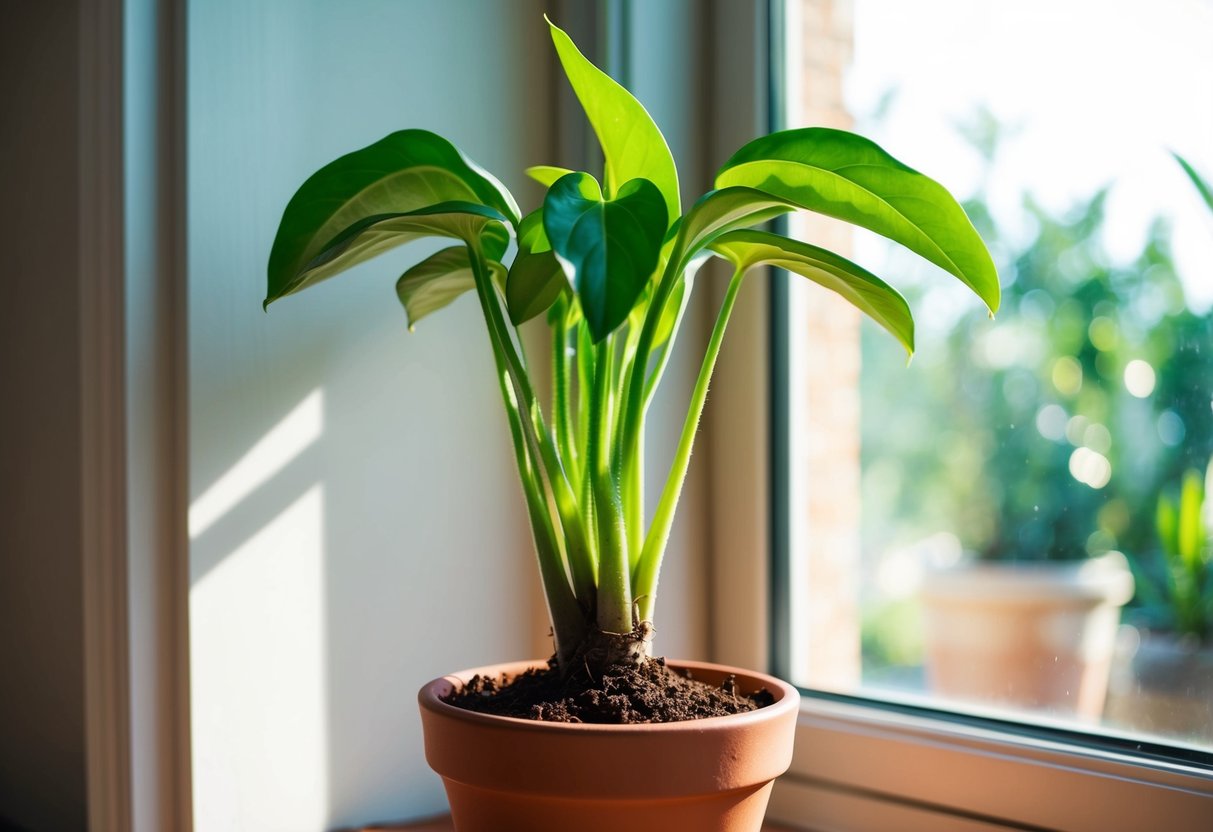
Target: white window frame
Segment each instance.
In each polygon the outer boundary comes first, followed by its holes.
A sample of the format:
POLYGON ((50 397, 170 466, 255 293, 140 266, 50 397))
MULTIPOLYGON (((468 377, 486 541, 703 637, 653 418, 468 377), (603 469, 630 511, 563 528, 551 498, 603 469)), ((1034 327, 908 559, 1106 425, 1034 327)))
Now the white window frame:
MULTIPOLYGON (((843 831, 1045 829, 1073 832, 1213 829, 1213 772, 1200 767, 1100 749, 969 720, 962 721, 862 700, 806 695, 798 722, 795 755, 790 771, 776 785, 768 817, 800 828, 843 831)), ((738 305, 714 383, 715 396, 705 426, 711 466, 712 579, 710 608, 724 614, 713 617, 712 642, 715 661, 751 667, 770 668, 771 623, 770 584, 771 379, 753 369, 771 367, 771 349, 766 336, 772 324, 770 281, 753 280, 748 288, 752 298, 738 305)), ((771 87, 778 79, 776 38, 760 35, 778 29, 782 0, 772 0, 769 7, 717 9, 718 42, 754 43, 754 54, 721 56, 718 98, 771 87)), ((715 142, 736 146, 741 98, 732 98, 719 110, 730 115, 712 126, 715 142)), ((772 122, 766 95, 751 95, 751 134, 772 122)), ((804 315, 801 310, 784 308, 785 328, 804 315)))

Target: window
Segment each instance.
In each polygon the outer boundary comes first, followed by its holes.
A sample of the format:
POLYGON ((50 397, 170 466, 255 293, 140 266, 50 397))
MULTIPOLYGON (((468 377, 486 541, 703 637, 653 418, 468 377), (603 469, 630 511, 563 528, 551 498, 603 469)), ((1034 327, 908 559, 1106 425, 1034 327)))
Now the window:
POLYGON ((861 817, 874 828, 944 828, 939 812, 964 815, 974 824, 1011 822, 1055 828, 1119 828, 1211 816, 1209 775, 1213 758, 1213 588, 1207 567, 1184 570, 1173 543, 1182 501, 1193 503, 1213 451, 1213 298, 1207 276, 1213 257, 1213 215, 1171 151, 1213 175, 1213 104, 1194 85, 1213 74, 1213 8, 1206 3, 998 3, 790 0, 782 6, 785 122, 856 129, 956 193, 990 246, 1004 283, 1003 307, 993 324, 965 287, 873 235, 854 234, 824 219, 795 219, 793 231, 842 250, 904 291, 916 316, 918 351, 909 369, 897 344, 835 298, 786 281, 787 343, 774 351, 791 400, 775 404, 776 464, 776 587, 772 634, 775 669, 812 691, 796 770, 774 805, 791 820, 811 794, 816 822, 861 817), (1072 788, 1069 800, 1015 800, 991 784, 1009 776, 1037 797, 1072 788), (1203 797, 1169 802, 1150 790, 1162 784, 1203 797), (1113 775, 1136 784, 1114 800, 1104 793, 1113 775), (1150 798, 1153 816, 1122 799, 1128 793, 1150 798), (1098 808, 1074 809, 1074 797, 1085 788, 1098 808), (989 619, 994 608, 1019 614, 1010 626, 989 619), (850 811, 875 793, 882 797, 857 816, 850 811), (1040 778, 1042 762, 1064 774, 1040 778))

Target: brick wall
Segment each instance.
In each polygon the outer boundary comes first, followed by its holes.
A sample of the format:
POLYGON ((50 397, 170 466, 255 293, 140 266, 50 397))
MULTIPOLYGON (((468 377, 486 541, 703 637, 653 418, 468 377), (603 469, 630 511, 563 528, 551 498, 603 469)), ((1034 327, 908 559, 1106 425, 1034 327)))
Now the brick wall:
MULTIPOLYGON (((859 312, 837 296, 805 281, 803 286, 793 286, 793 358, 795 418, 793 493, 799 515, 794 521, 793 558, 800 558, 795 596, 798 605, 797 626, 805 630, 792 640, 802 654, 793 664, 815 687, 848 688, 858 684, 860 669, 859 549, 860 495, 859 373, 860 369, 859 312)), ((789 56, 799 64, 789 88, 796 100, 788 102, 788 126, 851 127, 851 120, 843 105, 843 75, 852 55, 851 4, 848 0, 797 0, 789 21, 799 33, 799 42, 790 46, 789 56)), ((806 214, 793 220, 793 235, 846 255, 851 247, 849 226, 827 219, 806 214)))

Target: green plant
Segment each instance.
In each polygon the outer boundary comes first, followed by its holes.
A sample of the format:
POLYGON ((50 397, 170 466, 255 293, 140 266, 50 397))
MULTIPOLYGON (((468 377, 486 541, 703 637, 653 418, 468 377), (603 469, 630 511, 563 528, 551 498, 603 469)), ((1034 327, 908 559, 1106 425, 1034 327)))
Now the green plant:
POLYGON ((266 304, 309 287, 403 242, 432 235, 458 241, 404 272, 396 286, 411 326, 465 292, 475 292, 484 315, 505 406, 562 670, 637 660, 647 655, 659 570, 721 341, 744 276, 755 266, 773 265, 804 276, 846 297, 913 352, 913 323, 906 301, 885 282, 836 254, 756 227, 798 208, 827 214, 883 234, 946 270, 970 287, 994 313, 1000 299, 997 275, 986 248, 959 205, 942 186, 893 159, 874 143, 849 133, 819 127, 781 132, 751 141, 722 166, 712 189, 682 214, 675 165, 663 136, 639 102, 583 56, 564 32, 552 24, 550 30, 562 66, 599 140, 606 160, 602 184, 588 173, 541 165, 527 172, 548 188, 542 205, 524 216, 505 187, 444 139, 424 130, 405 130, 334 161, 306 180, 286 207, 269 260, 266 304), (699 266, 712 255, 725 259, 734 269, 699 371, 674 459, 651 522, 646 522, 643 491, 645 415, 673 348, 699 266), (548 413, 540 405, 516 327, 542 314, 550 327, 553 396, 548 413), (512 240, 517 250, 506 265, 512 240))
POLYGON ((1211 557, 1208 509, 1205 502, 1208 488, 1213 477, 1213 462, 1204 476, 1195 468, 1185 472, 1176 498, 1163 494, 1158 500, 1156 526, 1165 568, 1161 594, 1169 615, 1171 627, 1177 634, 1203 640, 1213 637, 1213 572, 1210 568, 1211 557))

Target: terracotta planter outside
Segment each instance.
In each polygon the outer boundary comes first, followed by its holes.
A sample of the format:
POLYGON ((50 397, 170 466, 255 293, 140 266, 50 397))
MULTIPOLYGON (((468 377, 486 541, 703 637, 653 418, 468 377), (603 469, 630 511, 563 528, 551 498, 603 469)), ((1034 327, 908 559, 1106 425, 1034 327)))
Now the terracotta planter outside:
POLYGON ((928 682, 932 691, 946 697, 989 705, 1002 705, 1043 710, 1056 715, 1097 721, 1103 711, 1121 608, 1133 596, 1133 580, 1124 557, 1116 552, 1086 561, 1042 564, 971 563, 931 574, 923 586, 928 682))
POLYGON ((419 695, 427 763, 443 778, 457 832, 682 832, 759 832, 773 781, 790 765, 799 695, 793 687, 772 677, 728 667, 696 662, 670 662, 675 669, 690 669, 697 679, 717 685, 732 673, 745 693, 766 687, 777 700, 771 705, 750 713, 673 723, 622 726, 549 723, 474 713, 444 703, 441 698, 476 674, 490 676, 515 675, 542 662, 520 662, 470 670, 437 679, 422 687, 419 695))

